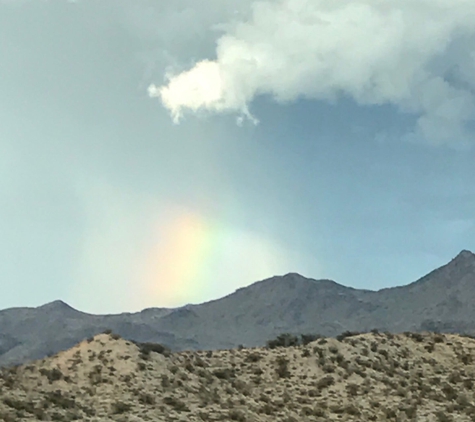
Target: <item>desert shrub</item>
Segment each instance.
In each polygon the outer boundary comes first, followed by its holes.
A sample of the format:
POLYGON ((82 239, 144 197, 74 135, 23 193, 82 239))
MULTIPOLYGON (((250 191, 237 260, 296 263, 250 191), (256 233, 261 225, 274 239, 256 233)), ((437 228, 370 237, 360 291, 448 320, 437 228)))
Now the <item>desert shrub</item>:
POLYGON ((321 417, 325 416, 325 413, 323 409, 319 408, 313 408, 309 406, 303 406, 300 413, 301 413, 302 416, 319 416, 321 417))
POLYGON ((359 385, 357 384, 351 383, 346 386, 346 390, 348 395, 353 397, 357 395, 359 390, 359 385))
POLYGON ((171 373, 175 375, 179 371, 179 367, 177 365, 173 365, 168 368, 171 373))
POLYGON ((449 384, 444 384, 442 387, 442 391, 446 396, 448 400, 456 400, 458 395, 456 390, 449 384))
POLYGON ((46 376, 50 383, 60 380, 64 377, 62 373, 58 368, 54 368, 50 370, 45 368, 41 368, 39 372, 44 376, 46 376))
POLYGON ((50 416, 51 420, 53 421, 62 422, 66 421, 66 417, 61 414, 62 413, 57 412, 53 412, 50 416))
POLYGON ((161 384, 162 388, 166 388, 170 387, 171 383, 169 378, 166 374, 162 374, 161 379, 161 384))
POLYGON ((413 405, 404 409, 404 412, 408 418, 415 419, 417 416, 417 405, 413 405))
POLYGON ((155 403, 155 399, 151 394, 145 393, 141 393, 138 398, 138 399, 141 404, 154 405, 155 403))
POLYGON ((469 365, 473 363, 473 359, 471 355, 464 353, 458 356, 461 362, 465 365, 469 365))
POLYGON ((437 421, 442 422, 449 422, 453 421, 453 419, 445 413, 442 411, 437 411, 435 415, 437 419, 437 421))
POLYGON ((360 332, 345 331, 337 336, 336 338, 338 341, 342 341, 346 338, 347 338, 361 334, 360 332))
POLYGON ((305 346, 314 341, 318 340, 322 340, 323 342, 322 344, 326 343, 326 339, 322 335, 318 334, 300 334, 300 337, 293 334, 288 333, 284 333, 279 335, 274 339, 266 341, 267 348, 272 349, 279 347, 305 346))
POLYGON ((276 362, 277 366, 275 370, 279 378, 286 378, 290 377, 290 372, 288 367, 289 361, 288 359, 283 356, 279 356, 278 358, 277 356, 276 362))
POLYGON ((337 363, 343 368, 347 368, 348 367, 348 363, 346 361, 344 357, 341 353, 337 353, 334 358, 337 363))
POLYGON ((23 401, 16 399, 8 397, 7 397, 3 399, 3 403, 7 406, 18 411, 25 411, 29 413, 34 413, 35 408, 33 403, 27 401, 23 401))
POLYGON ((4 422, 17 422, 18 420, 17 416, 12 413, 10 413, 0 412, 0 420, 4 422))
POLYGON ((255 363, 261 360, 262 359, 262 355, 260 353, 256 352, 252 352, 247 355, 246 354, 245 361, 248 362, 255 363))
POLYGON ((112 334, 112 330, 110 329, 106 329, 101 333, 104 334, 108 335, 112 334))
POLYGON ((49 404, 52 404, 63 409, 70 409, 74 408, 76 404, 74 400, 64 395, 63 394, 60 390, 56 390, 56 391, 45 393, 45 402, 49 404))
POLYGON ((236 375, 235 370, 232 368, 221 368, 213 371, 213 373, 218 379, 227 380, 234 378, 236 375))
POLYGON ((157 353, 161 354, 165 356, 169 356, 170 355, 170 351, 166 346, 156 343, 151 343, 147 342, 145 343, 136 343, 136 344, 139 348, 140 354, 142 358, 148 358, 151 352, 157 353))
POLYGON ((263 413, 267 415, 273 415, 276 409, 275 408, 271 403, 265 403, 264 405, 260 407, 259 413, 263 413))
POLYGON ((449 375, 447 379, 450 383, 454 384, 458 383, 462 381, 462 378, 460 372, 456 371, 454 371, 449 375))
POLYGON ((246 396, 249 396, 251 393, 251 388, 249 384, 242 380, 238 379, 234 380, 233 379, 232 385, 237 391, 246 396))
POLYGON ((259 367, 255 367, 252 372, 253 372, 254 375, 259 376, 263 374, 265 372, 259 367))
POLYGON ((235 409, 233 409, 229 411, 228 415, 230 420, 240 422, 244 422, 246 421, 246 417, 244 413, 242 411, 235 409))
POLYGON ((207 364, 200 356, 196 356, 194 363, 197 367, 204 368, 208 365, 207 364))
POLYGON ((415 332, 413 333, 405 333, 407 336, 417 342, 423 342, 424 340, 424 335, 420 333, 415 333, 415 332))
POLYGON ((285 333, 280 335, 276 338, 272 340, 268 340, 266 343, 266 347, 270 349, 274 349, 278 347, 290 347, 299 345, 299 341, 298 337, 289 333, 285 333))
POLYGON ((122 402, 123 401, 119 401, 112 403, 111 408, 112 413, 115 414, 122 414, 130 411, 131 407, 132 406, 128 403, 122 402))
POLYGON ((322 377, 318 382, 317 381, 316 387, 321 390, 325 389, 329 387, 335 383, 335 381, 333 377, 329 375, 322 377))
POLYGON ((301 334, 300 339, 301 344, 305 346, 312 342, 322 338, 322 336, 318 334, 301 334))
POLYGON ((473 380, 468 378, 463 380, 463 385, 465 389, 472 390, 473 388, 473 380))
POLYGON ((353 404, 348 404, 344 409, 345 413, 352 416, 359 416, 361 413, 359 409, 353 404))
POLYGON ((163 398, 163 402, 167 405, 171 407, 175 410, 179 412, 185 411, 189 411, 189 410, 185 402, 173 396, 166 396, 163 398))
POLYGON ((102 376, 102 366, 99 364, 94 366, 88 376, 92 385, 96 385, 101 383, 105 381, 104 380, 102 376))
POLYGON ((389 340, 395 339, 394 338, 394 334, 390 332, 386 331, 384 333, 389 340))
POLYGON ((319 356, 319 358, 323 359, 325 354, 324 350, 316 346, 313 348, 313 352, 319 356))

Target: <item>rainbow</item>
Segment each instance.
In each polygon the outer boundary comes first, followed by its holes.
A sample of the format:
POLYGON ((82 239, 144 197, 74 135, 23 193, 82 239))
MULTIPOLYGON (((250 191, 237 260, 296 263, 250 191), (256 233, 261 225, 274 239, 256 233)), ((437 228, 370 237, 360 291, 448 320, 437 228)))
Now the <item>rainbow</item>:
POLYGON ((275 243, 261 235, 220 223, 190 210, 178 209, 171 213, 156 226, 154 244, 148 252, 142 275, 143 294, 149 306, 179 307, 189 303, 197 303, 221 297, 255 281, 277 274, 291 271, 288 251, 280 250, 275 243))

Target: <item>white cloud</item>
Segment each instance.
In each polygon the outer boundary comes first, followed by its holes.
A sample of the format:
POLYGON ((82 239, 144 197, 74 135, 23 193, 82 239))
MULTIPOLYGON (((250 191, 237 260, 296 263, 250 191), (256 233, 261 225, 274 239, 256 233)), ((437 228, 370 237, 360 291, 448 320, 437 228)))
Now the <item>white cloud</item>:
POLYGON ((277 102, 284 103, 306 98, 334 101, 342 94, 350 95, 361 105, 396 104, 402 111, 420 114, 415 133, 432 142, 439 144, 468 140, 468 134, 463 125, 473 117, 474 107, 473 89, 475 85, 475 55, 471 52, 475 46, 475 2, 466 0, 401 0, 394 2, 379 0, 337 0, 330 2, 323 0, 283 0, 252 3, 252 14, 243 21, 220 26, 226 32, 217 40, 216 59, 199 61, 190 69, 181 73, 167 76, 167 83, 163 86, 150 85, 149 96, 159 97, 177 123, 186 111, 236 112, 253 119, 247 108, 257 95, 271 95, 277 102))

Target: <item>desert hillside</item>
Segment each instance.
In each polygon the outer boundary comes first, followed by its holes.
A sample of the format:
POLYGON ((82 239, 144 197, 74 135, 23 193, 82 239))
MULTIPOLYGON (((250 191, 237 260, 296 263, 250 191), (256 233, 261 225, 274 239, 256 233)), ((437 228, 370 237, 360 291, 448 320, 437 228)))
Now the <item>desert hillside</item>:
POLYGON ((349 333, 338 338, 321 338, 297 346, 210 351, 170 352, 159 345, 131 343, 113 334, 100 334, 52 357, 2 370, 0 382, 0 420, 9 421, 175 421, 411 421, 475 421, 474 383, 475 375, 475 340, 457 335, 424 333, 393 334, 373 332, 355 335, 349 333))

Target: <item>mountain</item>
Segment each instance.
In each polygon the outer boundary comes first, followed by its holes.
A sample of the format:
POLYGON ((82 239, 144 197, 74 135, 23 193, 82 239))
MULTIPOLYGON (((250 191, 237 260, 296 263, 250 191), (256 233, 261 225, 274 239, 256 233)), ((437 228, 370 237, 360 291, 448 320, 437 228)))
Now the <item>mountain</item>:
POLYGON ((149 344, 135 344, 114 334, 100 334, 54 356, 0 371, 0 421, 100 421, 133 422, 155 421, 159 422, 178 421, 294 422, 301 421, 327 422, 336 421, 450 421, 467 422, 474 421, 475 407, 473 396, 475 365, 475 339, 452 334, 412 333, 397 334, 381 333, 368 333, 334 338, 321 338, 307 344, 290 347, 174 352, 149 344))
POLYGON ((475 255, 469 251, 463 251, 448 263, 411 284, 377 291, 353 289, 329 280, 315 280, 293 273, 260 281, 220 299, 200 304, 171 309, 151 307, 140 312, 111 315, 94 315, 83 313, 58 300, 36 308, 14 308, 0 311, 0 366, 11 365, 46 356, 71 347, 78 342, 109 329, 127 339, 136 341, 161 343, 175 350, 224 349, 239 346, 259 346, 281 333, 317 333, 327 336, 335 336, 345 331, 367 331, 376 328, 382 331, 398 332, 411 331, 432 331, 468 333, 475 333, 475 255))

